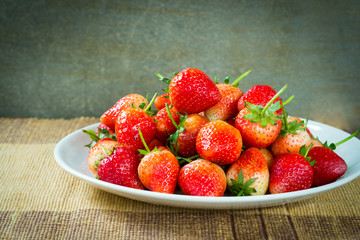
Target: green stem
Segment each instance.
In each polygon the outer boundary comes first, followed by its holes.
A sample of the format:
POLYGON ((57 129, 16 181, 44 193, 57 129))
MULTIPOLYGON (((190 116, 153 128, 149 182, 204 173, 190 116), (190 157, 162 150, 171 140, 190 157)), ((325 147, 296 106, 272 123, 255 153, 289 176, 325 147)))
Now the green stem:
POLYGON ((176 128, 177 129, 179 129, 179 125, 177 124, 173 118, 167 103, 165 103, 165 106, 169 117, 171 121, 176 128))
POLYGON ((284 105, 281 105, 281 107, 283 115, 283 119, 284 129, 287 130, 288 130, 288 129, 287 114, 285 110, 284 105))
POLYGON ((151 152, 147 144, 146 143, 146 142, 143 136, 140 128, 138 129, 140 137, 144 145, 146 150, 150 153, 151 152))
POLYGON ((144 110, 146 112, 150 109, 152 104, 153 104, 155 100, 158 95, 158 93, 155 93, 153 97, 148 105, 144 110))
POLYGON ((161 79, 165 77, 163 76, 159 73, 158 73, 155 75, 161 79))
POLYGON ((308 148, 307 147, 305 154, 304 153, 304 158, 306 158, 309 152, 313 145, 311 142, 308 148))
POLYGON ((359 133, 359 130, 356 131, 348 137, 342 140, 337 143, 335 143, 335 146, 341 145, 343 143, 349 140, 355 136, 359 133))
POLYGON ((291 102, 294 97, 294 95, 291 96, 291 97, 284 102, 283 103, 282 105, 284 106, 290 102, 291 102))
POLYGON ((266 111, 272 104, 276 99, 281 94, 287 89, 288 85, 286 84, 273 98, 269 101, 263 109, 260 115, 261 117, 261 119, 264 115, 266 111))
POLYGON ((249 70, 243 74, 232 83, 231 86, 238 87, 238 85, 239 81, 245 77, 249 74, 250 74, 251 70, 249 70))

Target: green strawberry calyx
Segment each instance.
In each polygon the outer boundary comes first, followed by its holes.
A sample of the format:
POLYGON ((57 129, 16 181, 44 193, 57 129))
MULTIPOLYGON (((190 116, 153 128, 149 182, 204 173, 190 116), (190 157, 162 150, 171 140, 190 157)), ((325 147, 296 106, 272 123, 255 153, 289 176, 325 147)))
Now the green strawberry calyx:
POLYGON ((308 121, 309 120, 303 121, 298 122, 295 120, 289 123, 288 122, 288 114, 285 112, 284 103, 281 107, 282 111, 282 127, 279 136, 283 138, 284 137, 289 133, 294 135, 298 134, 298 131, 305 131, 308 121))
POLYGON ((311 166, 314 166, 315 162, 315 160, 311 161, 311 157, 309 157, 307 156, 309 152, 313 145, 312 142, 307 148, 306 145, 301 146, 300 150, 299 151, 300 154, 309 162, 311 166))
POLYGON ((242 117, 248 120, 251 122, 256 123, 260 122, 261 127, 265 128, 266 127, 267 127, 269 123, 273 125, 277 125, 277 124, 276 120, 280 120, 280 116, 275 114, 275 112, 281 108, 280 101, 274 102, 280 95, 281 94, 287 89, 288 85, 286 84, 283 88, 279 90, 276 95, 274 95, 272 99, 263 107, 262 105, 255 105, 245 101, 245 107, 251 112, 242 117))
MULTIPOLYGON (((171 79, 165 77, 159 73, 155 74, 159 79, 161 81, 168 85, 170 84, 171 80, 171 79)), ((163 92, 169 93, 169 88, 166 88, 162 90, 165 91, 163 92)), ((172 75, 173 77, 177 75, 179 73, 177 72, 173 72, 172 75)))
POLYGON ((242 170, 240 170, 238 174, 238 180, 236 181, 235 179, 231 179, 232 185, 229 189, 233 196, 250 196, 251 194, 256 192, 256 189, 249 186, 257 180, 257 178, 252 178, 244 183, 244 178, 242 172, 242 170))
MULTIPOLYGON (((168 115, 171 121, 175 127, 177 129, 175 133, 171 134, 169 138, 168 139, 171 145, 171 147, 174 147, 176 143, 180 133, 181 133, 185 130, 184 125, 187 118, 187 114, 183 115, 179 113, 178 113, 180 117, 180 121, 179 124, 177 124, 171 114, 170 109, 167 103, 165 105, 167 112, 168 115)), ((176 151, 177 153, 177 149, 175 149, 176 151)))
POLYGON ((94 130, 88 130, 82 129, 82 132, 88 135, 92 140, 89 144, 85 145, 85 147, 91 148, 100 140, 104 138, 110 138, 115 141, 117 141, 115 133, 114 134, 110 134, 110 133, 107 129, 103 129, 98 127, 97 129, 98 131, 97 135, 94 130))

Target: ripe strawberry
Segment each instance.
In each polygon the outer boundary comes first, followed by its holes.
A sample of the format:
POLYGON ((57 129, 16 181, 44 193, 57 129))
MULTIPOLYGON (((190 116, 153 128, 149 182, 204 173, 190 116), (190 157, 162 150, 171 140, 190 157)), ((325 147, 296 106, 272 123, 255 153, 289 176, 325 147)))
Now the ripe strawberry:
MULTIPOLYGON (((299 121, 296 119, 290 122, 283 107, 283 112, 282 127, 281 131, 279 135, 272 145, 271 148, 272 153, 276 156, 280 154, 290 152, 295 153, 299 153, 301 147, 305 145, 306 147, 310 146, 311 142, 311 138, 305 129, 306 129, 304 121, 299 121)), ((292 120, 292 118, 289 119, 292 120)))
MULTIPOLYGON (((245 102, 250 103, 254 105, 262 105, 264 108, 268 102, 276 95, 276 91, 271 87, 267 85, 255 85, 250 89, 240 98, 238 102, 237 107, 239 111, 245 108, 245 102)), ((282 103, 280 97, 279 97, 274 100, 274 104, 275 103, 279 101, 281 105, 282 103)), ((281 110, 277 110, 277 114, 281 114, 281 110)))
POLYGON ((147 114, 143 109, 137 108, 127 108, 120 113, 116 121, 115 128, 116 137, 118 142, 123 146, 128 146, 134 150, 145 148, 139 136, 138 129, 142 130, 146 143, 148 144, 154 139, 157 132, 156 125, 152 117, 147 114))
POLYGON ((114 131, 115 129, 115 124, 118 114, 123 110, 127 108, 134 107, 138 108, 137 107, 141 106, 146 107, 147 103, 148 105, 148 100, 142 96, 138 94, 130 94, 123 97, 115 103, 116 104, 101 115, 100 121, 114 131))
POLYGON ((335 181, 345 173, 347 169, 347 165, 345 161, 338 155, 332 150, 326 147, 318 146, 316 147, 312 147, 309 152, 308 155, 315 163, 313 167, 314 171, 314 175, 313 186, 319 186, 327 184, 335 181))
POLYGON ((140 181, 138 175, 137 169, 140 162, 139 158, 134 151, 127 147, 116 147, 112 154, 103 159, 99 165, 98 171, 98 175, 99 179, 108 182, 119 185, 133 188, 138 189, 144 189, 144 187, 140 181))
POLYGON ((158 150, 156 147, 154 150, 150 151, 143 137, 141 130, 139 128, 139 133, 142 140, 145 146, 146 150, 139 150, 139 152, 145 155, 142 159, 138 167, 138 173, 140 180, 145 187, 152 191, 164 193, 173 193, 177 185, 177 182, 180 169, 180 166, 177 159, 170 151, 166 150, 158 150))
POLYGON ((286 84, 280 91, 271 98, 264 107, 261 105, 255 105, 246 102, 246 108, 242 109, 238 114, 235 121, 235 125, 237 129, 239 129, 243 138, 244 144, 247 147, 265 148, 269 146, 277 137, 281 130, 282 123, 281 122, 280 117, 277 111, 281 108, 280 101, 273 102, 278 99, 279 95, 286 90, 287 86, 286 84))
POLYGON ((320 146, 316 146, 311 148, 308 154, 312 161, 316 161, 313 167, 314 171, 314 177, 313 186, 319 186, 327 184, 335 181, 345 173, 347 169, 347 165, 345 161, 338 155, 333 151, 338 146, 344 143, 352 138, 358 134, 360 130, 358 130, 346 138, 336 143, 328 144, 326 140, 326 142, 320 146))
POLYGON ((222 96, 220 101, 214 106, 206 110, 205 111, 205 115, 210 121, 215 120, 227 120, 235 117, 238 112, 237 105, 239 100, 243 93, 238 87, 238 82, 252 71, 248 71, 242 75, 231 84, 229 84, 230 76, 226 77, 224 83, 216 84, 222 96))
POLYGON ((226 177, 224 172, 222 168, 216 164, 203 159, 199 159, 187 164, 180 169, 178 184, 182 192, 187 195, 200 196, 211 196, 218 197, 223 196, 226 189, 226 177))
POLYGON ((169 93, 167 93, 157 96, 154 102, 154 106, 159 110, 160 110, 164 108, 165 108, 165 104, 171 105, 169 93))
POLYGON ((175 121, 170 113, 168 106, 166 106, 168 111, 168 115, 172 122, 175 128, 177 129, 168 139, 170 143, 170 148, 172 152, 183 157, 188 158, 197 155, 196 144, 196 137, 202 126, 209 122, 206 118, 197 114, 192 114, 188 116, 186 115, 184 116, 179 113, 180 119, 178 123, 175 121))
POLYGON ((169 90, 170 100, 173 106, 181 113, 185 113, 189 114, 201 112, 213 106, 219 102, 221 98, 221 95, 219 90, 214 83, 205 73, 200 70, 192 68, 188 68, 178 73, 171 81, 169 86, 169 90))
MULTIPOLYGON (((175 133, 177 129, 176 128, 172 122, 171 118, 170 118, 166 108, 167 107, 163 107, 154 117, 154 119, 156 124, 157 132, 156 136, 158 139, 164 143, 166 143, 167 140, 171 134, 175 133)), ((169 109, 170 113, 172 117, 176 124, 179 124, 180 120, 180 116, 177 110, 173 107, 169 109)))
POLYGON ((221 120, 216 120, 208 123, 203 126, 200 130, 197 136, 196 141, 196 147, 197 151, 201 157, 212 162, 216 163, 220 165, 225 165, 230 164, 236 161, 239 157, 241 153, 242 149, 242 138, 240 132, 236 128, 225 122, 221 120))
MULTIPOLYGON (((282 193, 294 191, 302 190, 310 188, 313 182, 314 171, 311 165, 306 158, 307 152, 304 156, 298 153, 284 153, 275 157, 273 164, 270 170, 269 190, 271 194, 282 193)), ((306 148, 302 148, 306 150, 306 148)))
POLYGON ((97 141, 94 146, 91 147, 88 154, 88 160, 87 158, 88 166, 89 170, 95 175, 97 175, 97 173, 98 167, 101 161, 106 157, 112 154, 115 148, 120 146, 120 144, 116 141, 110 138, 104 138, 97 141))
POLYGON ((115 123, 115 132, 117 140, 122 146, 127 146, 135 150, 145 148, 139 134, 138 130, 141 129, 146 143, 148 144, 154 139, 157 132, 155 120, 148 114, 152 114, 151 106, 158 94, 156 93, 149 104, 145 109, 137 108, 127 108, 121 111, 118 116, 115 123))
POLYGON ((269 172, 267 164, 265 158, 263 154, 259 149, 255 148, 249 148, 241 154, 240 158, 230 166, 226 173, 227 183, 231 192, 235 195, 239 196, 254 195, 263 195, 267 192, 269 181, 269 172), (250 184, 247 182, 251 180, 250 184))

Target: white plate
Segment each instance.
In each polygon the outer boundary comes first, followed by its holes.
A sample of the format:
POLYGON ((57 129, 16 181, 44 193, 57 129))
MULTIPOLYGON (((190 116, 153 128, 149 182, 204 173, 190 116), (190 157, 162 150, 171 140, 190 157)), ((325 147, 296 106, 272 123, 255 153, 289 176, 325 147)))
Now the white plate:
MULTIPOLYGON (((63 138, 56 146, 54 152, 55 159, 60 166, 71 174, 83 180, 100 189, 124 197, 154 204, 178 207, 195 208, 224 209, 255 208, 273 206, 309 198, 333 189, 352 181, 360 175, 360 140, 355 137, 342 145, 340 145, 336 151, 346 162, 348 166, 346 173, 335 182, 322 186, 305 190, 280 194, 256 196, 236 197, 231 196, 217 197, 207 197, 187 196, 180 193, 172 194, 167 194, 129 188, 97 180, 88 169, 87 164, 87 160, 88 148, 83 146, 89 143, 90 138, 79 129, 63 138)), ((329 143, 335 143, 349 136, 349 134, 333 127, 309 120, 308 125, 310 131, 322 141, 328 140, 329 143)), ((83 128, 95 130, 99 124, 94 124, 83 128)))

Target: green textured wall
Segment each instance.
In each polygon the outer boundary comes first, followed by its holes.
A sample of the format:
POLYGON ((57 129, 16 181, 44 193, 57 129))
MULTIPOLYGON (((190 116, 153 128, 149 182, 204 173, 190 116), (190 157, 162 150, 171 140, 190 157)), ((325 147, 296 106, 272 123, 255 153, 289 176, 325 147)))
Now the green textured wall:
POLYGON ((71 118, 81 116, 99 116, 121 97, 129 93, 152 94, 164 87, 154 74, 158 72, 168 76, 173 72, 189 67, 199 68, 211 77, 224 78, 227 74, 236 77, 248 69, 252 69, 252 74, 241 82, 240 87, 244 92, 256 84, 268 84, 279 90, 286 82, 290 85, 283 98, 294 94, 295 98, 288 108, 290 114, 322 122, 350 131, 360 128, 360 69, 360 1, 354 1, 194 1, 114 1, 110 0, 88 1, 5 1, 0 1, 0 116, 55 118, 71 118))

